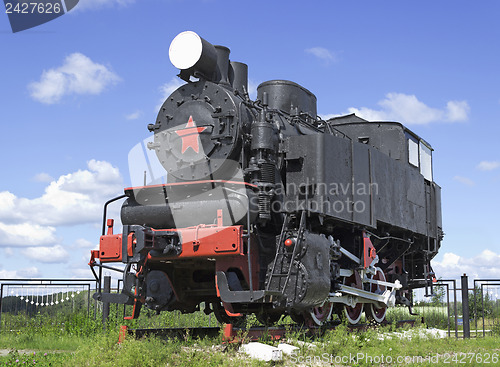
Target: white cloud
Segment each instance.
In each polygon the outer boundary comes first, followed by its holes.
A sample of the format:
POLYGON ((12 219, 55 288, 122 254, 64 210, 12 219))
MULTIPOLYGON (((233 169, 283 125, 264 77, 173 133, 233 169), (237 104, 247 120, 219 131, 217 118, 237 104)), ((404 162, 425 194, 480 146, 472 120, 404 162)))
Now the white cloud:
POLYGON ((475 186, 475 182, 472 180, 466 177, 460 176, 454 176, 453 178, 454 180, 459 182, 467 186, 471 187, 475 186))
POLYGON ((170 81, 165 83, 159 88, 162 95, 162 100, 164 100, 177 89, 182 85, 185 83, 180 79, 176 77, 173 77, 170 81))
POLYGON ((185 83, 182 80, 177 77, 173 77, 170 81, 165 83, 159 87, 159 90, 161 94, 161 98, 158 105, 156 106, 156 110, 159 110, 163 104, 166 99, 177 89, 182 85, 185 83))
POLYGON ((337 117, 342 115, 336 114, 319 114, 319 117, 325 121, 326 121, 334 117, 337 117))
POLYGON ((135 120, 139 118, 141 116, 142 112, 140 111, 136 111, 134 112, 129 114, 124 117, 128 120, 135 120))
POLYGON ((9 220, 10 221, 14 220, 20 214, 16 210, 17 197, 13 194, 7 191, 2 191, 4 192, 0 192, 0 219, 4 219, 5 221, 9 220))
MULTIPOLYGON (((94 277, 90 267, 86 266, 88 267, 82 268, 71 268, 71 272, 74 277, 81 279, 87 279, 92 278, 94 277)), ((88 262, 88 257, 87 260, 88 262)))
POLYGON ((41 275, 40 271, 35 267, 28 267, 30 268, 25 268, 17 270, 12 271, 8 270, 1 270, 0 273, 0 279, 6 279, 31 278, 40 277, 41 275))
POLYGON ((100 9, 106 7, 110 7, 117 6, 121 7, 129 5, 135 3, 135 0, 80 0, 78 4, 75 8, 77 10, 91 10, 100 9))
POLYGON ((63 246, 59 245, 54 245, 56 246, 48 247, 43 246, 39 247, 29 247, 22 251, 22 254, 28 258, 44 263, 62 263, 67 261, 69 257, 69 254, 63 246))
POLYGON ((431 108, 422 102, 414 95, 409 95, 401 93, 387 93, 385 99, 378 102, 380 109, 372 109, 365 107, 357 108, 353 107, 349 108, 347 113, 353 113, 365 119, 373 121, 381 121, 388 120, 399 121, 406 124, 426 124, 434 122, 457 122, 467 120, 470 108, 466 101, 449 101, 444 109, 431 108))
POLYGON ((116 84, 120 79, 117 75, 105 66, 101 64, 93 62, 90 58, 80 53, 73 53, 65 58, 63 65, 59 67, 43 71, 39 81, 31 83, 28 87, 33 98, 38 101, 47 104, 53 104, 59 102, 65 95, 74 94, 100 94, 104 89, 110 85, 116 84))
POLYGON ((28 268, 24 268, 17 271, 17 274, 19 277, 30 278, 40 277, 42 275, 37 267, 30 267, 28 268))
POLYGON ((473 257, 465 257, 452 253, 444 253, 442 261, 432 261, 432 265, 437 277, 440 277, 446 279, 457 279, 465 273, 473 278, 500 278, 500 255, 490 250, 486 249, 479 254, 473 257))
POLYGON ((248 79, 248 91, 249 97, 253 100, 255 100, 257 97, 257 88, 260 83, 258 83, 251 79, 248 79))
POLYGON ((21 278, 17 275, 17 271, 1 270, 0 271, 0 278, 2 279, 6 279, 21 278))
POLYGON ((31 246, 36 246, 54 244, 57 240, 55 236, 55 228, 50 226, 42 226, 38 224, 29 223, 29 222, 17 224, 6 224, 0 222, 0 246, 18 247, 31 246))
POLYGON ((500 167, 500 161, 483 161, 479 163, 477 167, 479 170, 486 171, 491 171, 496 169, 500 167))
MULTIPOLYGON (((34 225, 48 226, 69 225, 95 222, 100 220, 103 203, 111 197, 122 192, 122 179, 118 169, 107 162, 92 160, 87 163, 88 169, 61 176, 47 186, 43 195, 35 199, 19 198, 9 192, 0 192, 0 221, 7 223, 21 223, 29 229, 34 225)), ((34 227, 38 230, 31 230, 30 233, 38 231, 45 234, 44 239, 53 238, 48 235, 49 228, 34 227)), ((48 244, 47 240, 37 245, 48 244)), ((29 246, 36 245, 31 242, 25 245, 29 246)))
POLYGON ((77 248, 80 248, 85 249, 91 251, 89 250, 97 249, 98 247, 98 241, 95 242, 97 243, 94 243, 85 239, 78 239, 74 242, 74 246, 77 248))
POLYGON ((445 121, 452 122, 456 122, 465 121, 468 119, 468 115, 470 108, 466 101, 448 101, 447 104, 445 114, 445 121))
POLYGON ((327 63, 331 62, 336 61, 336 57, 335 56, 332 52, 325 48, 321 47, 314 47, 306 49, 305 48, 305 52, 313 55, 321 60, 325 61, 327 63))
POLYGON ((54 178, 50 175, 44 172, 42 172, 37 174, 36 174, 33 179, 38 182, 50 182, 54 180, 54 178))

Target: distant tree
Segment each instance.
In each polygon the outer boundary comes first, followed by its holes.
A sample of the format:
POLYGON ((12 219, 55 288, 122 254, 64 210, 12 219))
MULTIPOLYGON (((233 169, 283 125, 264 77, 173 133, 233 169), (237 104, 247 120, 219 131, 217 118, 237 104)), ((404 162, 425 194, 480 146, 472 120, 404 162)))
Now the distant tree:
POLYGON ((491 299, 489 293, 483 288, 483 293, 481 298, 481 289, 479 286, 475 286, 474 290, 471 292, 469 292, 469 313, 471 317, 477 317, 488 316, 492 314, 495 302, 491 299))
POLYGON ((433 295, 432 293, 430 304, 433 306, 443 306, 444 302, 444 299, 446 291, 444 286, 434 285, 433 288, 433 295))
POLYGON ((495 318, 500 318, 500 299, 496 299, 494 306, 493 314, 495 318))

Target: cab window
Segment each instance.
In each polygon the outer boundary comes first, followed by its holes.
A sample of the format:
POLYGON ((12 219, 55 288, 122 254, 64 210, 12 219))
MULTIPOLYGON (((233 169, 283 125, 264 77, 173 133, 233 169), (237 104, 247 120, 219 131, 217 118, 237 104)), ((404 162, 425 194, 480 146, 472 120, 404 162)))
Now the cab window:
POLYGON ((419 145, 417 141, 412 138, 408 138, 408 159, 409 163, 416 167, 419 167, 419 145))
POLYGON ((432 181, 432 151, 430 147, 429 147, 421 141, 420 142, 420 171, 426 180, 432 181))

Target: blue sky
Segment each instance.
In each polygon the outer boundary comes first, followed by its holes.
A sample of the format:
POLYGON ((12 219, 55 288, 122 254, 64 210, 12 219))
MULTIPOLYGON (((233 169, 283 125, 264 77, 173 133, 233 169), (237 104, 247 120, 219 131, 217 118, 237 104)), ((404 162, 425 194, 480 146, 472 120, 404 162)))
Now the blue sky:
POLYGON ((244 3, 214 0, 80 0, 80 4, 71 12, 53 21, 27 31, 12 34, 6 14, 0 15, 0 71, 1 174, 0 189, 0 278, 27 276, 60 277, 90 277, 87 265, 89 250, 98 243, 102 203, 109 198, 121 194, 123 187, 130 185, 127 155, 132 147, 149 136, 147 124, 155 121, 158 105, 179 83, 175 76, 178 72, 168 61, 168 47, 174 36, 185 30, 193 30, 212 43, 229 46, 232 60, 248 63, 251 88, 269 79, 288 79, 303 85, 317 96, 319 113, 323 116, 354 112, 365 118, 396 120, 405 124, 434 147, 434 179, 442 187, 445 240, 434 264, 438 277, 456 277, 465 272, 472 276, 500 278, 499 200, 500 162, 497 139, 500 134, 500 27, 498 23, 500 4, 496 1, 317 1, 275 1, 244 3))

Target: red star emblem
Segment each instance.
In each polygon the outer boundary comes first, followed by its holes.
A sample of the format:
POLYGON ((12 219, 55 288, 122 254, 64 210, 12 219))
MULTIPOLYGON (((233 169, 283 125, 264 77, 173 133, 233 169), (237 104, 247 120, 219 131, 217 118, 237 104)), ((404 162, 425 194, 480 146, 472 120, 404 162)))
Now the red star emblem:
POLYGON ((199 133, 203 132, 207 127, 197 127, 193 120, 192 116, 190 116, 186 126, 182 129, 175 131, 176 134, 181 137, 182 141, 182 147, 181 151, 182 155, 190 146, 196 153, 199 153, 199 133))

